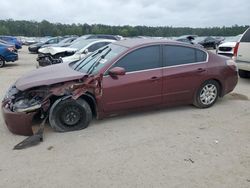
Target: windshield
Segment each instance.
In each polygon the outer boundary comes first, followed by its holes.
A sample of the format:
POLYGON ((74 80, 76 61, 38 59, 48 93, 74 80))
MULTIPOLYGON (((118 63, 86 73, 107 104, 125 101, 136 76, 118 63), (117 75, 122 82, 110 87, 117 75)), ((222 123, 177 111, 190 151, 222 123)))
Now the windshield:
POLYGON ((88 40, 82 39, 84 40, 78 40, 72 43, 69 47, 71 48, 75 48, 79 50, 83 48, 92 42, 94 42, 92 40, 88 40))
POLYGON ((104 47, 98 50, 87 56, 82 60, 80 60, 72 64, 70 64, 71 68, 77 71, 90 74, 95 74, 105 65, 111 60, 118 56, 128 48, 120 46, 119 45, 111 44, 109 45, 104 47))

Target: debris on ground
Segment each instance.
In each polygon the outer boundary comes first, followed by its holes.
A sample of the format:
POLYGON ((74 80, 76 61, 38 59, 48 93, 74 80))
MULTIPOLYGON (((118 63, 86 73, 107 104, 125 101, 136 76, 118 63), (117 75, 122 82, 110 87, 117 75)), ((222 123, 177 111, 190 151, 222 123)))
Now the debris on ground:
POLYGON ((51 146, 50 146, 46 149, 49 150, 51 150, 55 147, 51 146))
POLYGON ((42 122, 40 125, 40 127, 38 131, 33 135, 25 139, 21 142, 16 145, 15 145, 13 149, 15 150, 19 150, 24 149, 29 147, 34 146, 38 144, 43 141, 43 136, 45 123, 47 119, 47 116, 42 122))
POLYGON ((188 159, 184 159, 184 161, 194 163, 194 161, 190 158, 188 159))

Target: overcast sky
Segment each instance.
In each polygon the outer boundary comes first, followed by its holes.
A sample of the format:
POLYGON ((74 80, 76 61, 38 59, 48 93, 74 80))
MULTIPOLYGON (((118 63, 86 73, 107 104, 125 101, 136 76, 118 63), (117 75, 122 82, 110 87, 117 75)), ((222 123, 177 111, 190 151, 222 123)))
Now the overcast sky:
POLYGON ((92 24, 96 23, 114 25, 128 25, 167 26, 205 27, 214 26, 231 26, 235 24, 242 25, 250 25, 250 0, 171 0, 154 0, 156 1, 148 0, 38 0, 1 0, 0 7, 0 19, 30 20, 41 21, 45 19, 51 22, 70 23, 85 23, 92 24))

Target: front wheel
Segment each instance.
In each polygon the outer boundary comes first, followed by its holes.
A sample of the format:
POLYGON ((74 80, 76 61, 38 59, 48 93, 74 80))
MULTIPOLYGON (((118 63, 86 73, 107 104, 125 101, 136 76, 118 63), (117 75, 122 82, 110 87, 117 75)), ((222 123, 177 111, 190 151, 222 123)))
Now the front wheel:
POLYGON ((194 101, 194 105, 199 108, 207 108, 212 106, 216 101, 218 99, 219 93, 220 88, 218 82, 217 82, 213 80, 209 80, 205 82, 200 86, 200 87, 197 92, 194 101))
POLYGON ((5 65, 5 61, 0 55, 0 68, 4 67, 5 65))
POLYGON ((72 99, 64 99, 66 100, 58 99, 52 106, 50 110, 49 117, 49 121, 51 126, 55 131, 60 132, 65 132, 79 130, 86 128, 89 124, 92 119, 92 113, 91 109, 89 105, 85 100, 81 99, 74 100, 72 99))

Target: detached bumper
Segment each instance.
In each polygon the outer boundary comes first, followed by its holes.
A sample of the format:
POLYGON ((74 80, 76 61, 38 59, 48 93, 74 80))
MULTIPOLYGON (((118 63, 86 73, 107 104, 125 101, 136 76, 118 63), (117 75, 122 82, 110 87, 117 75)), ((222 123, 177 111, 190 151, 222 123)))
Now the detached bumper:
POLYGON ((11 111, 2 104, 2 114, 8 129, 13 133, 19 135, 29 136, 33 135, 32 126, 32 122, 33 118, 36 113, 36 112, 27 113, 13 112, 11 111))

